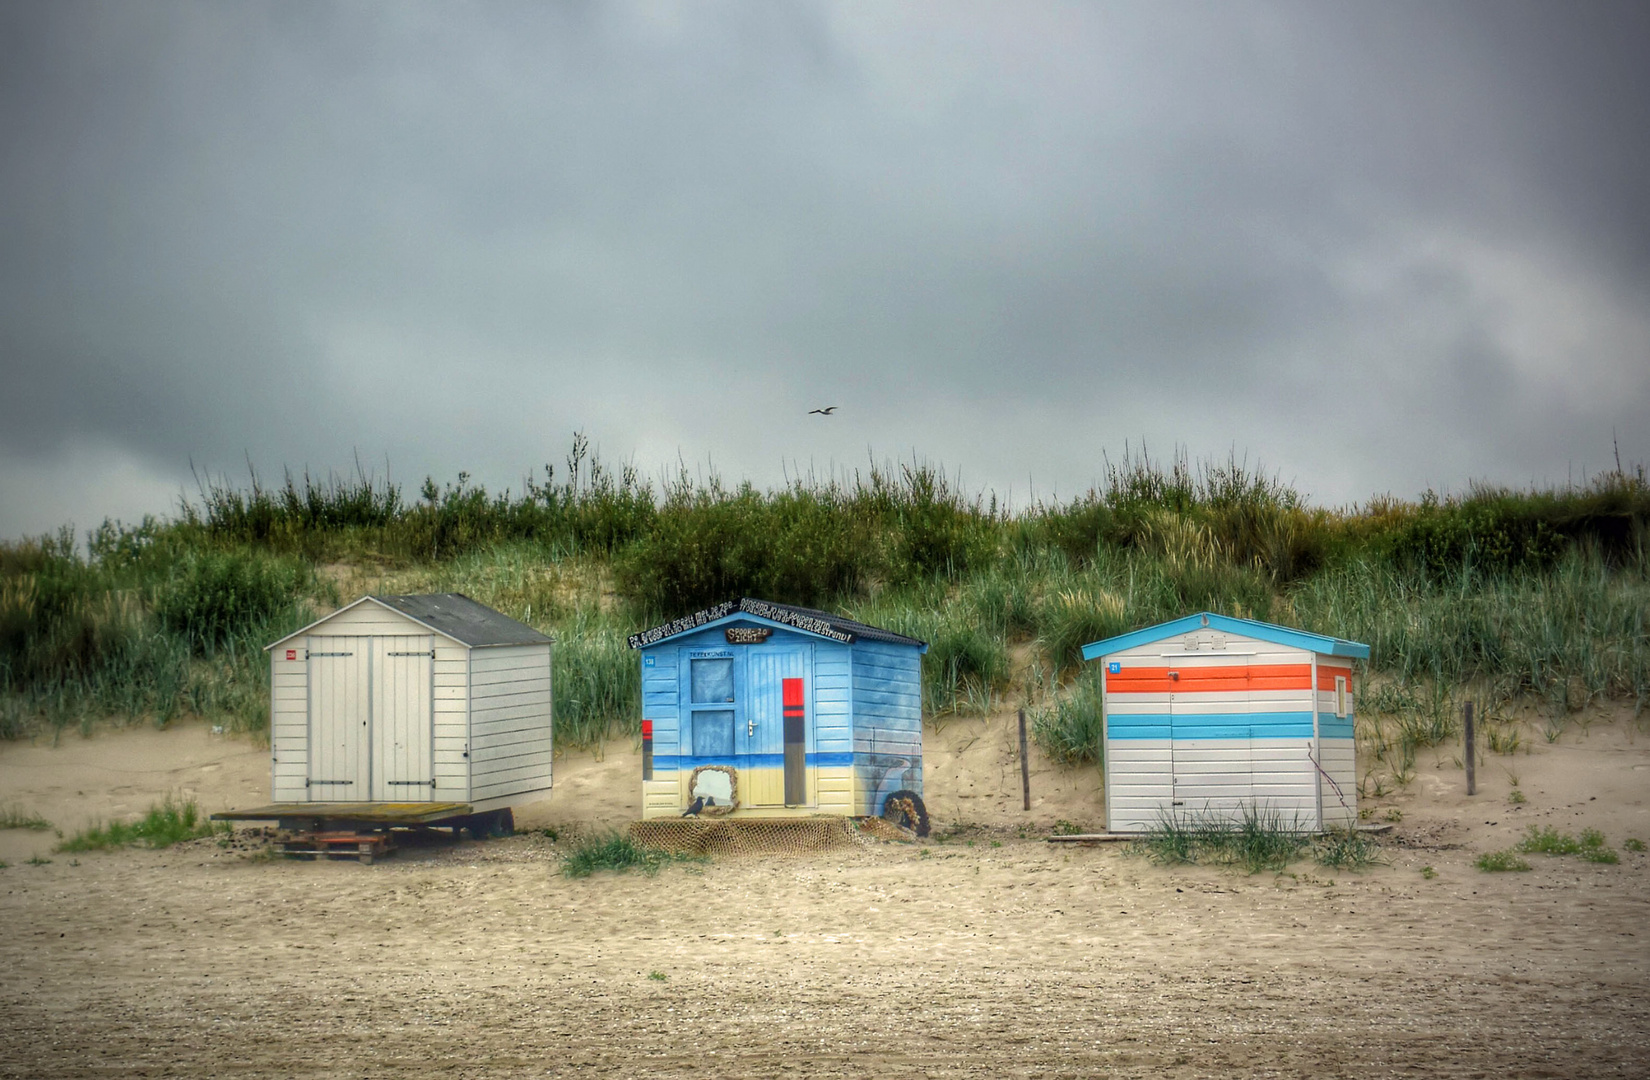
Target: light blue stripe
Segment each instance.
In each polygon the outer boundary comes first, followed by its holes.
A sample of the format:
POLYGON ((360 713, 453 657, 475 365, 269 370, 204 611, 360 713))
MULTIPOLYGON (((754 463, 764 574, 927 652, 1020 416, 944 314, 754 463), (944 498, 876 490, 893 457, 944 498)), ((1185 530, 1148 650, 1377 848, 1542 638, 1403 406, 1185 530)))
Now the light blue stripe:
POLYGON ((1106 716, 1107 737, 1111 739, 1267 739, 1310 738, 1314 734, 1311 712, 1258 712, 1179 715, 1172 717, 1160 714, 1119 714, 1106 716))
POLYGON ((1342 718, 1333 713, 1325 713, 1319 712, 1319 734, 1326 738, 1342 738, 1349 739, 1354 737, 1354 720, 1350 717, 1342 718))
MULTIPOLYGON (((759 754, 734 756, 657 755, 654 762, 656 771, 686 769, 709 765, 741 768, 782 768, 784 764, 784 754, 759 754)), ((854 762, 854 753, 833 752, 829 753, 810 753, 806 755, 806 766, 851 766, 854 762)))

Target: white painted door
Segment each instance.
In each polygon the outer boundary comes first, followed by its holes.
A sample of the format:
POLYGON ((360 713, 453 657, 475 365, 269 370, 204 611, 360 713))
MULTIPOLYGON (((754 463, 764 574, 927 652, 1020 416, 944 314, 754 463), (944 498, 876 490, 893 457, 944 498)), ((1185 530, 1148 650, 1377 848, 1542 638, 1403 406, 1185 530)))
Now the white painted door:
POLYGON ((1217 696, 1209 693, 1186 693, 1178 690, 1170 693, 1170 711, 1174 817, 1184 819, 1241 822, 1254 804, 1252 779, 1251 738, 1246 691, 1217 696))
POLYGON ((308 764, 306 778, 307 799, 319 802, 365 801, 371 798, 369 790, 370 638, 314 636, 307 640, 308 692, 308 764))
POLYGON ((372 797, 373 801, 398 802, 433 801, 433 638, 428 636, 382 636, 371 639, 372 691, 371 695, 372 797))

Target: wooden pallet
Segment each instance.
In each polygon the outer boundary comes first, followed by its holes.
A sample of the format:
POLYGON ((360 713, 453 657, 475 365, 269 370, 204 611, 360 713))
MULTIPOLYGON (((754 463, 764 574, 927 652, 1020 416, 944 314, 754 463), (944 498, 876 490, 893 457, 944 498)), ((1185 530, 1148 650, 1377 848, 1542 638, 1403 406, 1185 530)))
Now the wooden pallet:
POLYGON ((296 858, 354 858, 364 864, 371 864, 375 858, 391 853, 395 848, 388 832, 361 833, 350 831, 314 831, 294 834, 281 842, 281 851, 288 856, 296 858))

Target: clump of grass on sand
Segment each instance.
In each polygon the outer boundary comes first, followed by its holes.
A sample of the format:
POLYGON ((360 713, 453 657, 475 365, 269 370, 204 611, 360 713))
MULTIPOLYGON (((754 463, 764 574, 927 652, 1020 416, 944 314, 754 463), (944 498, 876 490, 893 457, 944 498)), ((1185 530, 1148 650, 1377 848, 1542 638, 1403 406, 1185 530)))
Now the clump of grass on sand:
POLYGON ((622 872, 637 869, 649 874, 656 873, 665 863, 675 861, 689 861, 686 857, 642 846, 629 836, 616 832, 579 838, 562 858, 562 871, 567 877, 580 878, 587 877, 599 870, 622 872))
POLYGON ((83 852, 131 846, 140 846, 157 849, 186 841, 231 832, 231 827, 226 823, 216 823, 202 818, 194 800, 178 801, 169 796, 160 804, 152 805, 144 817, 135 822, 115 822, 86 830, 56 846, 59 852, 83 852))
POLYGON ((1589 862, 1608 864, 1617 864, 1620 856, 1606 846, 1603 834, 1595 829, 1584 829, 1578 838, 1560 832, 1552 827, 1530 826, 1525 837, 1515 846, 1517 851, 1528 854, 1543 854, 1552 856, 1575 855, 1589 862))
POLYGON ((1516 872, 1529 871, 1532 865, 1520 858, 1512 849, 1481 855, 1474 863, 1483 872, 1516 872))
POLYGON ((51 828, 50 822, 37 814, 25 811, 16 804, 0 809, 0 829, 14 829, 45 830, 51 828))
POLYGON ((1352 830, 1334 831, 1314 840, 1274 811, 1251 806, 1237 822, 1209 815, 1192 815, 1161 820, 1157 827, 1130 846, 1132 851, 1160 864, 1201 864, 1226 866, 1252 873, 1282 869, 1308 855, 1323 866, 1356 871, 1380 861, 1379 843, 1352 830))

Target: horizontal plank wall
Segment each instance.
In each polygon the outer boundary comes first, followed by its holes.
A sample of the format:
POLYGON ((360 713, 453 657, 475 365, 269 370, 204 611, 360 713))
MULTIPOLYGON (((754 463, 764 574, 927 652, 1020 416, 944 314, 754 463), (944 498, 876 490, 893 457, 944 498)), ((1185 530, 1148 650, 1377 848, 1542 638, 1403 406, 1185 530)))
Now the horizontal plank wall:
POLYGON ((277 802, 308 801, 305 782, 308 774, 308 687, 306 650, 301 639, 289 647, 295 658, 287 659, 288 648, 271 650, 271 706, 270 735, 272 762, 272 799, 277 802))
POLYGON ((685 801, 682 790, 685 778, 680 775, 675 763, 681 755, 680 690, 680 674, 677 645, 673 643, 644 650, 642 657, 642 678, 643 718, 653 723, 654 779, 643 781, 643 818, 672 816, 680 813, 685 801))
POLYGON ((813 697, 810 724, 813 742, 809 770, 818 812, 849 815, 854 813, 856 784, 850 756, 853 750, 852 678, 850 646, 824 640, 813 643, 813 697))
POLYGON ((355 604, 328 617, 315 627, 313 632, 329 635, 368 636, 401 635, 431 632, 430 628, 375 601, 370 600, 355 604))
POLYGON ((478 802, 550 788, 553 756, 551 668, 551 646, 547 644, 473 648, 469 658, 469 800, 478 802))
POLYGON ((882 800, 891 792, 905 787, 922 795, 922 732, 920 652, 914 647, 862 640, 854 644, 851 655, 853 744, 857 804, 852 813, 868 815, 880 814, 882 800))
POLYGON ((1167 817, 1212 816, 1236 820, 1253 808, 1298 828, 1317 828, 1316 736, 1312 684, 1312 652, 1228 633, 1199 632, 1136 646, 1104 657, 1105 767, 1109 831, 1140 832, 1155 828, 1167 817))
POLYGON ((433 761, 434 799, 438 801, 467 801, 471 799, 469 766, 463 755, 469 724, 469 696, 468 667, 470 648, 438 634, 434 639, 433 761))
POLYGON ((1321 657, 1318 663, 1317 703, 1319 730, 1320 799, 1324 828, 1353 828, 1357 822, 1357 775, 1355 745, 1355 722, 1352 664, 1321 657))

